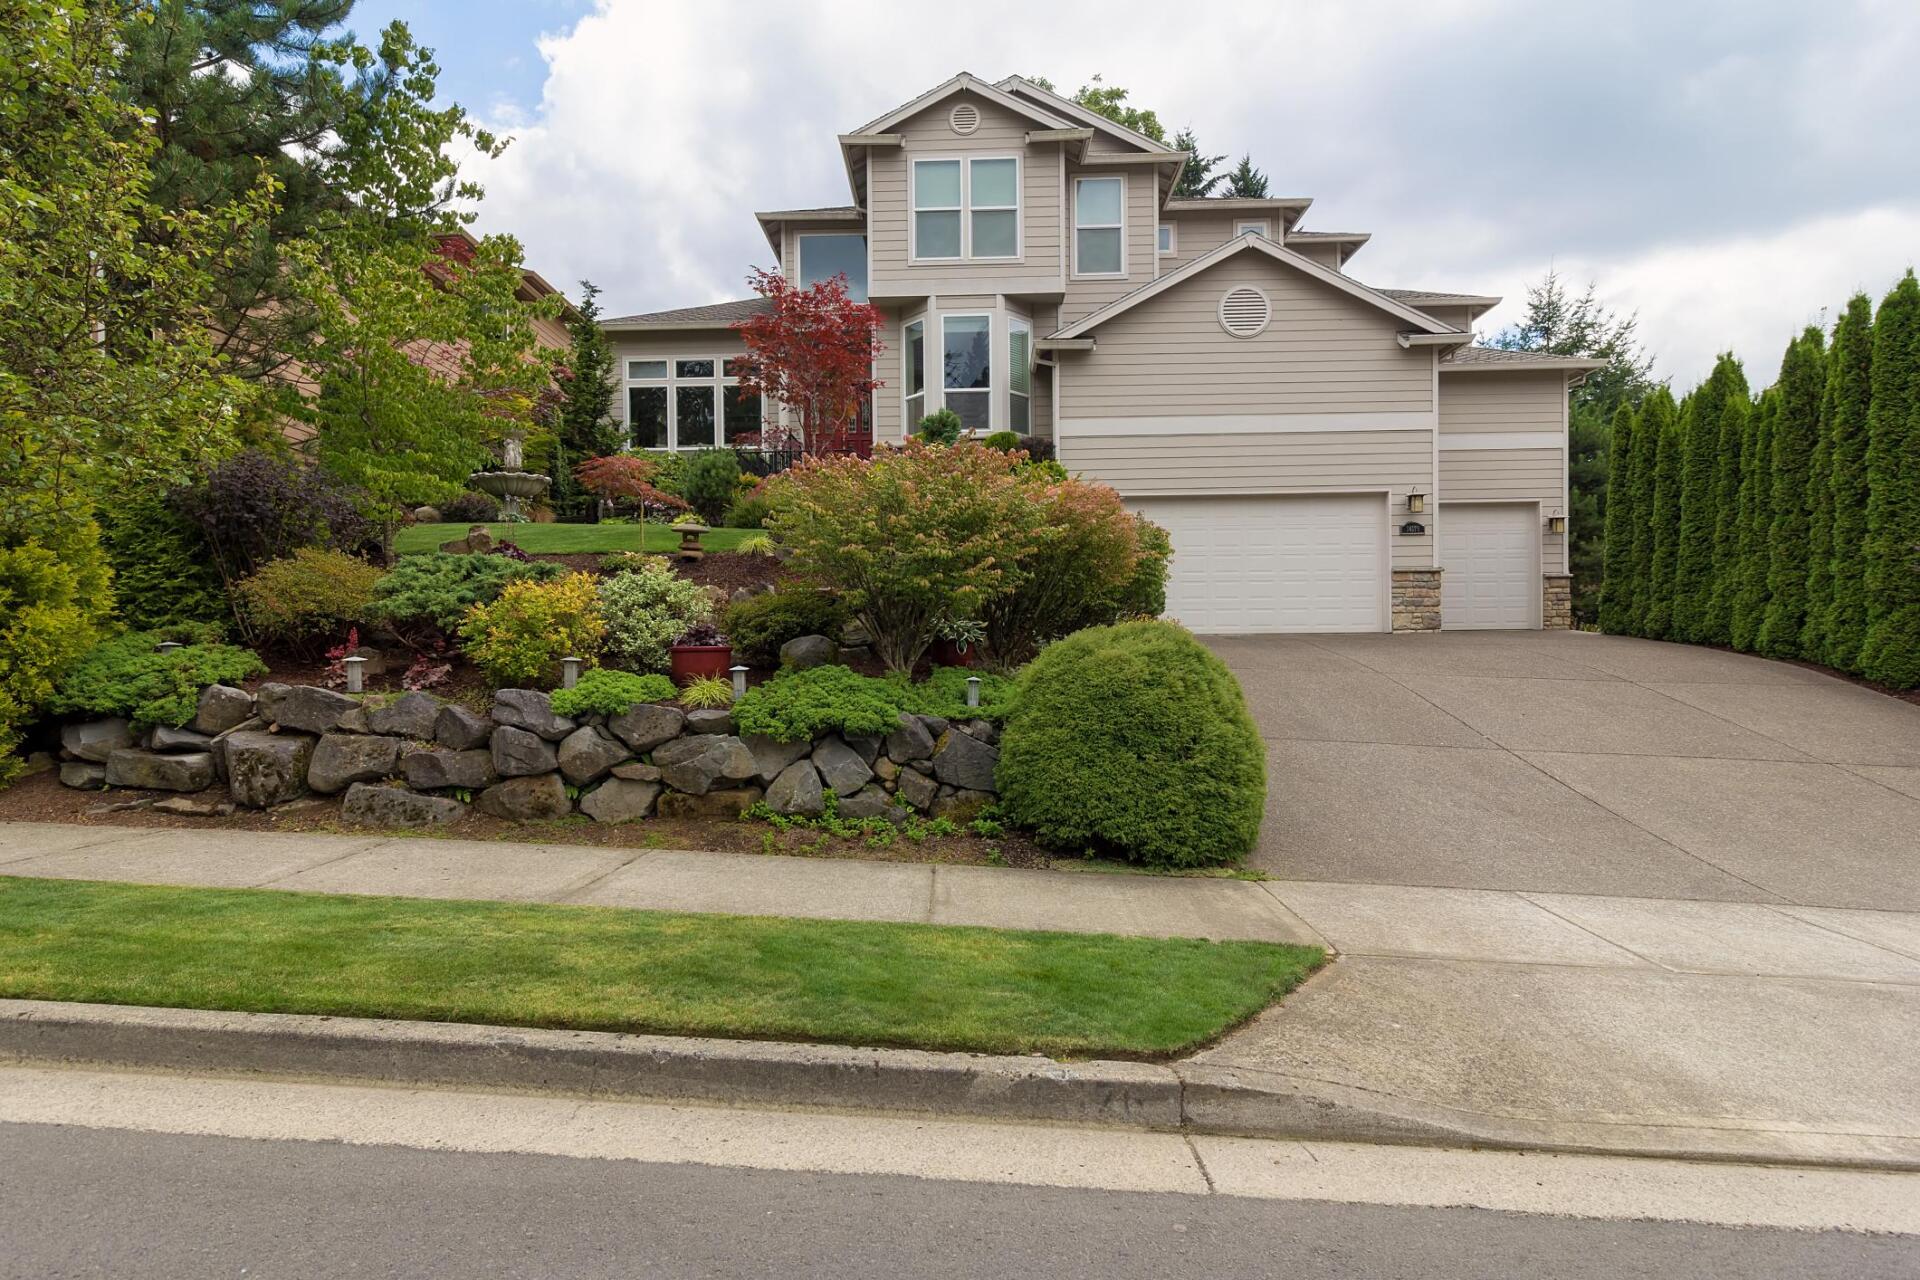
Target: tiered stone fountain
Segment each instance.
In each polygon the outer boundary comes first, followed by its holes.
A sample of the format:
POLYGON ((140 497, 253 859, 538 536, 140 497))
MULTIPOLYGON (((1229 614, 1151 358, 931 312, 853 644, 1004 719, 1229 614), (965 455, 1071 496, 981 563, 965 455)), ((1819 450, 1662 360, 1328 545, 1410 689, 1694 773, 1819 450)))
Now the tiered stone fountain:
POLYGON ((526 472, 523 468, 522 439, 511 434, 502 443, 502 466, 501 470, 476 472, 470 475, 469 482, 476 488, 501 500, 504 513, 510 517, 522 517, 526 514, 522 506, 523 500, 543 497, 551 487, 551 478, 543 474, 526 472))

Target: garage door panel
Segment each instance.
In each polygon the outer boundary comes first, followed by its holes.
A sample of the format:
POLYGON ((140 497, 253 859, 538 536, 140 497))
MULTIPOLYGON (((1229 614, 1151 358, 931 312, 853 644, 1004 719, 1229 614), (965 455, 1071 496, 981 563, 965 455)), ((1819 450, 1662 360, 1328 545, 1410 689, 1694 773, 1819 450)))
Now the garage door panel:
POLYGON ((1167 613, 1201 634, 1376 631, 1385 629, 1386 522, 1384 500, 1378 495, 1331 495, 1239 496, 1135 499, 1128 504, 1168 530, 1175 552, 1168 585, 1167 613))
POLYGON ((1442 504, 1437 540, 1442 571, 1442 625, 1444 629, 1531 629, 1539 627, 1540 587, 1538 509, 1536 504, 1442 504))

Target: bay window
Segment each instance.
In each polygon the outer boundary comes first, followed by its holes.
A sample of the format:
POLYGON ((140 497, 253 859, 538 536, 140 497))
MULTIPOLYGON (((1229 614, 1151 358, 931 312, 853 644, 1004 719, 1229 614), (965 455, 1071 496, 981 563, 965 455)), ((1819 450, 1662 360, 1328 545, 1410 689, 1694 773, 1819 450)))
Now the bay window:
POLYGON ((1080 276, 1125 276, 1124 213, 1125 179, 1119 176, 1077 178, 1074 185, 1074 225, 1073 272, 1080 276))
POLYGON ((1031 326, 1026 320, 1010 316, 1008 320, 1008 369, 1009 415, 1007 429, 1023 434, 1030 433, 1031 411, 1031 326))
POLYGON ((945 406, 956 413, 967 430, 990 430, 992 387, 991 364, 991 315, 949 315, 943 317, 943 386, 945 406))
POLYGON ((904 326, 902 343, 903 435, 914 434, 919 422, 926 414, 925 377, 925 320, 916 320, 904 326))

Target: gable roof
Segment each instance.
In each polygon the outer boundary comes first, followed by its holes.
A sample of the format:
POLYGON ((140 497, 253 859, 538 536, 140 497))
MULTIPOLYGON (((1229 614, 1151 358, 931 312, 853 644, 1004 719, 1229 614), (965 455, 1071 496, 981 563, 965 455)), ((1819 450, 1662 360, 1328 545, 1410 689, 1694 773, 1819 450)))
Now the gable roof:
POLYGON ((1387 296, 1416 307, 1432 305, 1492 307, 1503 300, 1497 296, 1477 295, 1421 290, 1381 288, 1377 291, 1387 296))
POLYGON ((1111 303, 1049 336, 1055 340, 1077 337, 1241 252, 1259 252, 1401 320, 1423 334, 1466 336, 1463 332, 1411 307, 1386 296, 1265 237, 1249 233, 1233 239, 1173 271, 1120 297, 1111 303))
POLYGON ((998 88, 1029 99, 1054 113, 1067 116, 1081 124, 1098 130, 1141 150, 1166 154, 1169 159, 1181 153, 1168 146, 1038 85, 1022 76, 1014 75, 999 81, 998 88))
POLYGON ((781 252, 781 236, 784 225, 791 222, 808 223, 855 223, 864 225, 865 213, 860 207, 852 205, 756 212, 755 216, 775 253, 781 252))
POLYGON ((1442 373, 1452 369, 1523 371, 1588 371, 1605 367, 1608 361, 1596 358, 1552 355, 1536 351, 1514 350, 1477 346, 1466 346, 1456 350, 1442 360, 1440 366, 1442 373))
POLYGON ((676 330, 721 329, 772 309, 772 301, 761 297, 655 312, 602 319, 601 328, 609 330, 676 330))
POLYGON ((1037 122, 1043 129, 1071 128, 1070 122, 1060 116, 963 71, 945 82, 852 131, 854 135, 885 134, 895 125, 946 98, 960 92, 974 92, 987 100, 1037 122))

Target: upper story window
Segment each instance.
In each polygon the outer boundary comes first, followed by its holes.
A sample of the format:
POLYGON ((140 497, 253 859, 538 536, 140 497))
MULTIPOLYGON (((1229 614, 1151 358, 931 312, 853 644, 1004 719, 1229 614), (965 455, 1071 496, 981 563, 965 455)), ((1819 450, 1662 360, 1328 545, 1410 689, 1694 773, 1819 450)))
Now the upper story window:
POLYGON ((1077 178, 1074 185, 1074 226, 1073 271, 1076 276, 1125 276, 1124 212, 1125 178, 1118 176, 1077 178))
POLYGON ((1270 222, 1265 219, 1253 219, 1251 220, 1243 220, 1236 224, 1235 235, 1257 234, 1264 237, 1269 235, 1270 222))
POLYGON ((1177 249, 1177 237, 1175 224, 1169 223, 1159 223, 1157 230, 1156 252, 1161 255, 1169 255, 1175 253, 1177 249))
POLYGON ((1020 160, 1016 157, 972 157, 968 158, 916 160, 912 162, 912 261, 934 261, 1014 259, 1020 257, 1020 160))
POLYGON ((848 295, 854 302, 868 301, 867 255, 866 238, 863 234, 841 233, 804 233, 798 237, 798 287, 804 288, 839 275, 845 275, 848 295))

